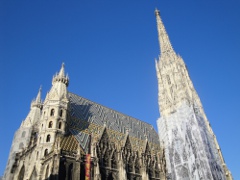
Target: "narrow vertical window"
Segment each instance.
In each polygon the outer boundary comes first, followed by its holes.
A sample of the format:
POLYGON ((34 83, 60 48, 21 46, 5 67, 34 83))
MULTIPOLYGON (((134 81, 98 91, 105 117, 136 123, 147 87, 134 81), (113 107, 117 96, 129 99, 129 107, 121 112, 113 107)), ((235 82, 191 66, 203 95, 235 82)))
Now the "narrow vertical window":
POLYGON ((51 136, 49 135, 47 135, 46 142, 50 142, 51 136))
POLYGON ((45 157, 48 153, 48 149, 45 149, 44 154, 45 157))
POLYGON ((62 124, 63 123, 59 122, 58 129, 61 129, 62 124))
POLYGON ((48 127, 48 128, 52 128, 53 123, 54 122, 50 121, 48 127))
POLYGON ((50 116, 54 116, 55 110, 53 109, 51 109, 50 116))
POLYGON ((59 113, 59 116, 62 117, 63 115, 63 110, 61 109, 59 113))

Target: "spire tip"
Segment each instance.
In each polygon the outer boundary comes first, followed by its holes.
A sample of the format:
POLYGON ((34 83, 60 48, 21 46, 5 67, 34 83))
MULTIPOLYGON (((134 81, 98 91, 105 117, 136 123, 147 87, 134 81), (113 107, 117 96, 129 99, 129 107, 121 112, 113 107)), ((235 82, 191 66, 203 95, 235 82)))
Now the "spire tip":
POLYGON ((160 11, 156 8, 155 9, 155 14, 156 16, 160 15, 160 11))

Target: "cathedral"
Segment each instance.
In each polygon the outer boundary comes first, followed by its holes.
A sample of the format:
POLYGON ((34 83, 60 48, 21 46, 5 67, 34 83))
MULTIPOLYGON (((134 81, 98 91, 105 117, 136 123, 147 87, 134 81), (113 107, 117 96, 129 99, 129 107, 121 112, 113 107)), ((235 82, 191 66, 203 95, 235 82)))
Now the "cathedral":
POLYGON ((225 163, 215 135, 205 114, 201 102, 190 78, 184 61, 174 50, 171 44, 167 33, 161 19, 159 11, 155 10, 160 48, 160 55, 156 62, 156 71, 158 83, 158 100, 161 117, 157 120, 158 132, 155 131, 152 125, 121 113, 68 91, 69 79, 65 72, 64 63, 57 74, 52 78, 52 85, 43 102, 41 98, 41 87, 36 97, 31 103, 30 110, 26 118, 15 133, 3 179, 8 180, 86 180, 90 179, 97 180, 193 180, 232 180, 232 176, 225 163))

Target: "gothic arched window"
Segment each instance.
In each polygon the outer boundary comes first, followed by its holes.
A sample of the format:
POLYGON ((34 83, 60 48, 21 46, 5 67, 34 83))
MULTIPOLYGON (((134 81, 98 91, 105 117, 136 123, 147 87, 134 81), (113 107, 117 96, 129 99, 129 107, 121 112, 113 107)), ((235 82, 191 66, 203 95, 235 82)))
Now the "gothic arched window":
POLYGON ((52 128, 53 123, 54 122, 50 121, 48 127, 48 128, 52 128))
POLYGON ((51 109, 50 116, 54 116, 55 110, 53 109, 51 109))
POLYGON ((45 149, 44 154, 45 157, 48 153, 48 149, 45 149))
POLYGON ((63 112, 62 108, 59 113, 59 116, 62 117, 63 113, 63 112))
POLYGON ((63 123, 59 122, 58 127, 58 129, 61 129, 62 124, 63 123))
POLYGON ((50 142, 51 137, 48 133, 46 140, 46 142, 50 142))

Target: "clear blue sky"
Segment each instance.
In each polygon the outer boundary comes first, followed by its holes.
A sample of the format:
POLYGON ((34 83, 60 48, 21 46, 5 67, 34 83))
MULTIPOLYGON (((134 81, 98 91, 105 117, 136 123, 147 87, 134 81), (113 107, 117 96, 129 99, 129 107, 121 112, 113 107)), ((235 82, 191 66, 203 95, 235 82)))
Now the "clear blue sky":
POLYGON ((44 87, 42 100, 51 86, 52 76, 60 69, 61 63, 65 62, 66 71, 70 77, 69 91, 129 115, 150 123, 156 128, 156 121, 159 116, 157 100, 157 83, 154 60, 159 54, 159 49, 154 11, 155 6, 161 11, 161 15, 174 49, 182 56, 188 67, 191 78, 204 106, 205 111, 220 144, 225 160, 235 179, 240 179, 240 130, 239 108, 240 96, 240 69, 240 0, 187 0, 183 1, 175 0, 139 0, 135 1, 123 0, 119 1, 115 0, 60 0, 56 1, 38 0, 0 0, 0 75, 1 79, 0 108, 0 144, 1 152, 0 175, 2 175, 6 164, 11 143, 14 133, 28 114, 31 101, 36 95, 40 86, 44 87))

